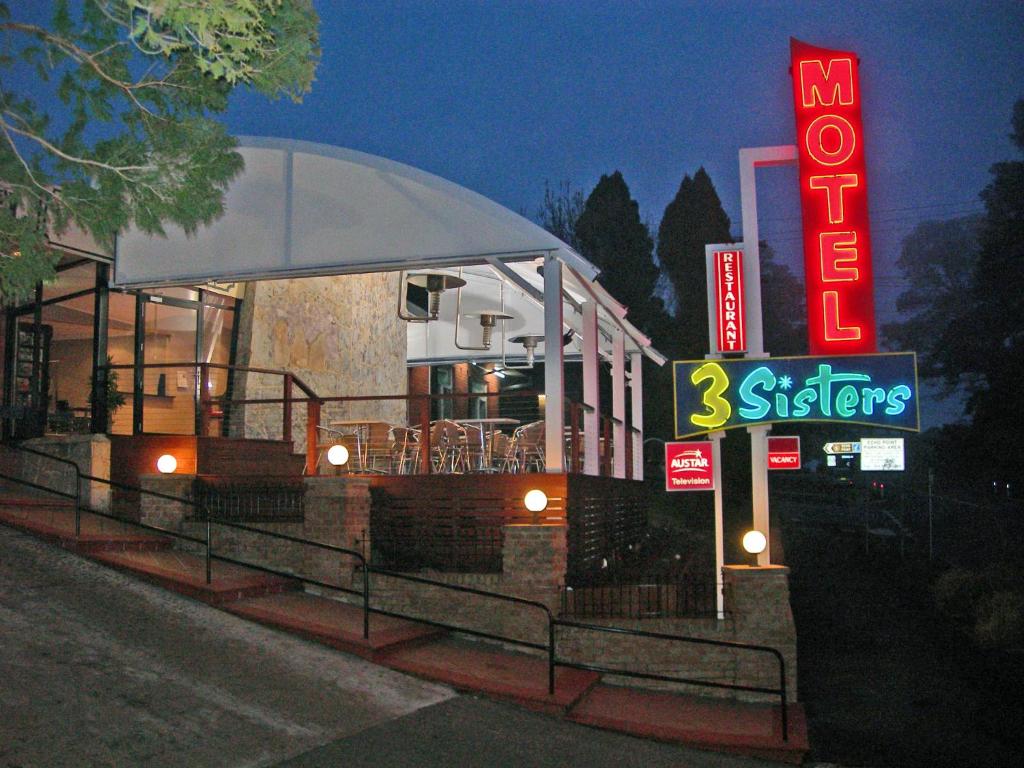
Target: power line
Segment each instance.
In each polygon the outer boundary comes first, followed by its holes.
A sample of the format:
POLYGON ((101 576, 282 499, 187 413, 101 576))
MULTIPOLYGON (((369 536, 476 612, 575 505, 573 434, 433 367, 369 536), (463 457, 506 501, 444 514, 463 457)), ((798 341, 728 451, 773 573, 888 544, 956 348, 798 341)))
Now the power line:
MULTIPOLYGON (((958 207, 968 205, 978 205, 980 201, 976 198, 971 200, 956 202, 935 203, 897 208, 881 209, 869 209, 869 216, 873 216, 877 214, 901 212, 913 211, 947 207, 958 207)), ((789 221, 798 220, 802 217, 797 215, 795 216, 771 217, 765 217, 759 220, 766 222, 771 221, 789 221)))

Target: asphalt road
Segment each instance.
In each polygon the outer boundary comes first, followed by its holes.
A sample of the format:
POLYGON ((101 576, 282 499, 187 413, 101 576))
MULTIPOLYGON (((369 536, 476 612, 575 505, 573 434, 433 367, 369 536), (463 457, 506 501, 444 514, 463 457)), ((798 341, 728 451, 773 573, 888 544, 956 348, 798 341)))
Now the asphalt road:
POLYGON ((595 730, 452 691, 250 622, 167 592, 0 526, 0 768, 35 768, 67 766, 219 767, 400 766, 532 766, 752 768, 770 763, 691 750, 595 730))

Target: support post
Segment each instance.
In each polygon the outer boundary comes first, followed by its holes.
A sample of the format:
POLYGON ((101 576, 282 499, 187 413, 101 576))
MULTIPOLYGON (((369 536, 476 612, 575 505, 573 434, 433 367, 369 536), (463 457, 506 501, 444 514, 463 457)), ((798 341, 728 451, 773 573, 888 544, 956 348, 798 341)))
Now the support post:
POLYGON ((307 441, 306 476, 318 476, 318 427, 320 423, 321 411, 321 402, 310 397, 307 401, 307 441))
POLYGON ((94 433, 106 433, 109 425, 110 417, 108 403, 106 396, 110 371, 106 368, 108 352, 109 288, 109 265, 97 263, 95 284, 96 290, 94 301, 92 360, 93 379, 90 420, 90 431, 94 433))
MULTIPOLYGON (((798 157, 796 145, 740 149, 739 155, 744 251, 744 300, 746 308, 747 357, 764 358, 768 356, 764 348, 759 241, 759 230, 757 217, 756 168, 761 167, 796 164, 798 157)), ((767 435, 770 428, 766 426, 748 427, 751 441, 752 509, 753 526, 764 534, 769 543, 757 558, 758 566, 770 565, 770 522, 767 471, 767 435)))
POLYGON ((712 443, 713 480, 715 489, 714 494, 714 519, 716 614, 718 620, 724 620, 724 580, 723 576, 724 560, 724 511, 722 481, 721 441, 725 436, 724 430, 709 435, 712 443))
POLYGON ((643 355, 639 352, 633 352, 630 356, 629 382, 631 390, 631 424, 634 430, 631 434, 633 439, 633 465, 632 478, 638 480, 643 480, 644 459, 643 450, 644 433, 643 428, 643 386, 642 373, 643 355))
POLYGON ((612 414, 614 419, 613 432, 613 476, 617 478, 625 478, 626 458, 625 442, 626 438, 625 409, 625 365, 624 334, 617 330, 613 332, 612 397, 613 403, 612 414))
POLYGON ((564 472, 564 392, 563 369, 564 363, 563 340, 562 269, 560 260, 552 253, 545 255, 544 270, 545 393, 545 470, 550 473, 564 472))
POLYGON ((583 343, 583 402, 589 408, 584 414, 583 438, 584 442, 584 474, 595 476, 600 475, 600 407, 598 330, 596 301, 589 300, 582 303, 583 343))

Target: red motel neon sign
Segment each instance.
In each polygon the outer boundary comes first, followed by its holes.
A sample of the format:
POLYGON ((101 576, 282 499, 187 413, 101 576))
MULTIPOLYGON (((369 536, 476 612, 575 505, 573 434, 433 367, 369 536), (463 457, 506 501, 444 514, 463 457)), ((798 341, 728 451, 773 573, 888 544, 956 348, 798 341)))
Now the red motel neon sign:
POLYGON ((810 354, 819 355, 874 353, 876 348, 872 273, 858 61, 855 54, 819 48, 791 39, 791 55, 799 162, 799 176, 804 232, 805 274, 810 354))
POLYGON ((719 352, 742 352, 746 350, 743 268, 743 250, 722 250, 713 252, 714 281, 717 318, 717 344, 719 352))

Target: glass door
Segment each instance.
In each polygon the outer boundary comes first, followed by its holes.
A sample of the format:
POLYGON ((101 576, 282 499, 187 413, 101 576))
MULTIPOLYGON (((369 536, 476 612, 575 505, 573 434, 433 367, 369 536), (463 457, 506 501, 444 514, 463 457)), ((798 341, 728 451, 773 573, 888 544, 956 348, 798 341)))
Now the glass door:
POLYGON ((143 366, 135 371, 135 402, 136 422, 142 432, 150 434, 194 434, 196 421, 196 404, 198 392, 198 304, 185 298, 155 295, 142 295, 140 303, 142 318, 142 332, 137 334, 143 366))
POLYGON ((49 377, 52 330, 50 326, 30 320, 16 320, 13 348, 13 405, 18 416, 15 420, 14 439, 36 437, 44 434, 49 404, 49 377))

